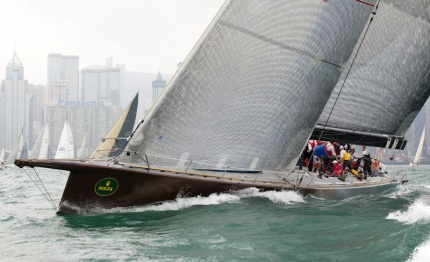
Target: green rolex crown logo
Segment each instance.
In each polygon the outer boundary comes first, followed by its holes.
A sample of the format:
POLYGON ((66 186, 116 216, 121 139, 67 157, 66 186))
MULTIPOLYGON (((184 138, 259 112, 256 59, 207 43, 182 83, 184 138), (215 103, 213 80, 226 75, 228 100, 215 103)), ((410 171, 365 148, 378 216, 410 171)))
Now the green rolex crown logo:
POLYGON ((95 193, 100 196, 108 196, 113 194, 114 193, 115 193, 119 186, 119 184, 117 180, 113 178, 104 178, 102 179, 96 183, 95 188, 95 193))

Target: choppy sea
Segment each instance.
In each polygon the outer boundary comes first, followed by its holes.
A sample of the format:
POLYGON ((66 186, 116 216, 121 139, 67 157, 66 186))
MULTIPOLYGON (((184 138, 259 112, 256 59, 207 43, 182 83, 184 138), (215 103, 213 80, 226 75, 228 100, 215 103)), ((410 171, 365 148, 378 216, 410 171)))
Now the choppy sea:
MULTIPOLYGON (((430 261, 430 165, 413 168, 405 166, 389 166, 390 173, 405 170, 409 182, 381 195, 355 197, 342 201, 330 201, 309 196, 304 197, 294 192, 259 192, 255 189, 239 191, 233 194, 215 194, 208 197, 182 198, 154 205, 102 210, 84 214, 57 215, 56 210, 46 199, 32 180, 38 178, 31 169, 26 171, 16 168, 0 171, 0 261, 430 261)), ((37 173, 57 206, 68 176, 67 172, 45 169, 37 169, 37 173)))

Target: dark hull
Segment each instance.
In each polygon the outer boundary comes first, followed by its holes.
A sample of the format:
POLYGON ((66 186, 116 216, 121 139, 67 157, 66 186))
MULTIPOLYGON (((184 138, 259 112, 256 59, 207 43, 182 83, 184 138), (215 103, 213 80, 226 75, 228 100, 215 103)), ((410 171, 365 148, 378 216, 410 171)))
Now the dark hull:
POLYGON ((88 172, 86 170, 78 172, 71 171, 61 200, 59 212, 75 212, 82 208, 89 209, 123 207, 147 204, 168 200, 173 200, 179 196, 183 197, 200 195, 207 196, 216 192, 223 192, 245 188, 240 186, 224 183, 219 183, 207 182, 198 180, 156 175, 149 172, 145 173, 139 173, 120 171, 122 172, 112 172, 112 170, 101 170, 96 173, 88 172), (108 196, 100 196, 95 193, 95 187, 96 183, 105 178, 113 178, 117 180, 119 184, 117 191, 113 194, 108 196), (78 210, 69 210, 78 208, 78 210))
POLYGON ((143 171, 140 169, 131 169, 115 168, 93 165, 83 164, 79 162, 37 161, 32 161, 18 160, 16 164, 19 166, 42 167, 65 170, 69 170, 70 172, 61 200, 58 213, 78 213, 82 211, 103 208, 128 207, 129 206, 140 205, 175 199, 179 196, 188 197, 200 195, 205 196, 218 192, 224 192, 246 188, 250 186, 242 186, 236 183, 204 181, 204 179, 172 176, 160 174, 154 174, 149 171, 143 171), (118 188, 114 193, 108 196, 99 196, 95 190, 96 184, 101 180, 106 178, 112 178, 118 181, 118 188))
POLYGON ((179 197, 208 196, 213 193, 219 193, 254 187, 264 190, 295 190, 304 195, 311 194, 317 197, 338 200, 365 194, 378 194, 390 188, 397 186, 401 182, 395 182, 372 184, 364 186, 357 185, 353 186, 335 186, 329 182, 329 187, 310 186, 307 182, 303 182, 301 186, 286 182, 281 178, 271 182, 254 179, 243 179, 239 177, 228 177, 208 175, 200 175, 152 169, 117 166, 111 166, 74 161, 42 160, 17 160, 16 165, 20 167, 26 166, 33 167, 42 167, 54 169, 66 170, 70 172, 59 207, 58 213, 80 213, 89 210, 101 209, 149 204, 169 200, 173 200, 179 197), (109 191, 99 191, 100 188, 111 190, 109 191))

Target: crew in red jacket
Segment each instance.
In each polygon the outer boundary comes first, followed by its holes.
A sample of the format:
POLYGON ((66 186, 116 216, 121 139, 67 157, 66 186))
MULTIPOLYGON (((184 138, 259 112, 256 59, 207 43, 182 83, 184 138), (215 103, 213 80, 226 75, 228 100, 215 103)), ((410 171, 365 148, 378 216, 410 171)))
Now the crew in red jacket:
POLYGON ((334 176, 338 177, 343 174, 343 169, 341 165, 340 165, 338 161, 334 160, 333 162, 332 160, 332 167, 330 171, 330 176, 334 176))

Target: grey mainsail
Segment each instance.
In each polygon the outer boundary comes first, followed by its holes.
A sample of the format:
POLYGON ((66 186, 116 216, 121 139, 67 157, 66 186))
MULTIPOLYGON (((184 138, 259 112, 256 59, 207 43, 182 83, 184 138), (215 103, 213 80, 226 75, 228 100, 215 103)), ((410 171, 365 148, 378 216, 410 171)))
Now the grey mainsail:
POLYGON ((158 165, 174 165, 179 162, 174 159, 191 160, 204 166, 281 170, 296 163, 297 158, 314 127, 341 74, 344 65, 348 60, 372 12, 374 1, 368 3, 352 0, 333 0, 327 1, 301 0, 281 1, 240 0, 226 2, 148 114, 143 123, 136 131, 127 148, 130 153, 121 157, 121 162, 140 162, 147 158, 150 163, 158 165))
POLYGON ((430 95, 430 0, 415 0, 411 1, 393 0, 382 0, 357 55, 356 59, 345 81, 347 70, 343 74, 323 112, 318 122, 318 126, 313 138, 320 138, 320 130, 325 129, 322 139, 341 140, 352 143, 403 149, 405 145, 403 138, 407 130, 430 95))

